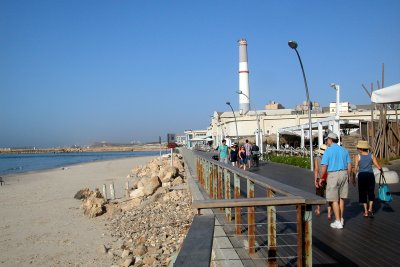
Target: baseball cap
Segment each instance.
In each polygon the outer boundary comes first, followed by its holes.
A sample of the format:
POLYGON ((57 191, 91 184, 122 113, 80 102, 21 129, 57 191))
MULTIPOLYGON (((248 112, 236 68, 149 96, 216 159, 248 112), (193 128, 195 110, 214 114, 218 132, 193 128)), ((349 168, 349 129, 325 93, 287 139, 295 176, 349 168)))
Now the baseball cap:
POLYGON ((334 139, 334 140, 338 139, 338 138, 337 134, 330 132, 332 133, 329 133, 327 137, 326 136, 325 140, 329 138, 334 139))

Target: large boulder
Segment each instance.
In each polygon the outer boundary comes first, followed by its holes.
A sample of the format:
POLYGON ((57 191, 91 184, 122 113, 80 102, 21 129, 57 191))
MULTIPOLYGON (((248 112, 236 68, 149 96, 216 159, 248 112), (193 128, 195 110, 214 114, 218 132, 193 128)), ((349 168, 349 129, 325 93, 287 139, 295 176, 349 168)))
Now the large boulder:
POLYGON ((183 178, 179 176, 180 177, 175 178, 172 183, 172 186, 176 186, 184 183, 184 182, 183 178))
POLYGON ((84 200, 81 206, 84 211, 85 215, 91 218, 102 215, 102 214, 106 212, 106 210, 105 206, 106 202, 103 197, 101 193, 97 190, 88 195, 90 196, 84 200))
POLYGON ((122 211, 126 211, 131 210, 141 205, 142 199, 140 198, 134 198, 129 201, 125 202, 121 205, 121 209, 122 211))
POLYGON ((138 184, 140 180, 140 178, 138 177, 134 177, 130 180, 129 184, 130 182, 130 186, 133 190, 134 189, 138 188, 138 184))
POLYGON ((138 188, 130 192, 130 197, 134 199, 137 198, 141 198, 145 196, 144 189, 144 187, 139 187, 141 188, 138 188))
POLYGON ((144 186, 143 191, 146 196, 151 195, 156 191, 156 189, 160 187, 161 186, 161 182, 158 176, 154 176, 152 177, 146 181, 146 184, 144 186))
POLYGON ((158 163, 156 161, 152 161, 147 165, 147 169, 148 168, 150 173, 156 173, 158 172, 160 167, 158 163))
POLYGON ((159 176, 162 182, 166 182, 170 181, 174 178, 178 176, 179 172, 178 168, 177 168, 173 166, 165 166, 161 168, 160 169, 159 176))

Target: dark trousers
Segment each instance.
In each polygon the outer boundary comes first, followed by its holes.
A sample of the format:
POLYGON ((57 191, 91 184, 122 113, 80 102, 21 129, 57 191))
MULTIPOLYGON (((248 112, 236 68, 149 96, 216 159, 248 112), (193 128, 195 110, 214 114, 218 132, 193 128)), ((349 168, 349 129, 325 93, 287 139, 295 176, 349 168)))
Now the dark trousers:
POLYGON ((358 175, 358 181, 359 201, 361 203, 368 203, 368 201, 374 201, 375 199, 375 192, 374 194, 375 186, 375 177, 373 173, 369 172, 360 172, 358 175))

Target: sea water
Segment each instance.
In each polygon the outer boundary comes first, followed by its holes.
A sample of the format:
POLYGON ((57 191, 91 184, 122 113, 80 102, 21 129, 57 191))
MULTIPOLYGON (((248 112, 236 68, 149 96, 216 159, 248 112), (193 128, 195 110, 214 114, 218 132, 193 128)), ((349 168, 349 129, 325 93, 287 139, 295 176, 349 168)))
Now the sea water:
POLYGON ((155 156, 160 155, 160 151, 136 151, 132 152, 91 152, 69 153, 44 153, 22 154, 0 154, 0 175, 12 174, 19 173, 42 170, 64 167, 70 165, 101 160, 106 160, 130 157, 155 156))

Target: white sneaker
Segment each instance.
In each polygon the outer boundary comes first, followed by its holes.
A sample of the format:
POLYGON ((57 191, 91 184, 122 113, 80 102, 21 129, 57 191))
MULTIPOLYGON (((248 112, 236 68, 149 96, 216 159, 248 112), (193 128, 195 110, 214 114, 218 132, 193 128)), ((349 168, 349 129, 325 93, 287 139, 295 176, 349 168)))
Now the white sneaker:
POLYGON ((334 220, 336 221, 332 223, 331 222, 330 227, 337 229, 342 229, 343 227, 342 223, 340 221, 334 220))
POLYGON ((344 228, 344 220, 345 219, 341 218, 341 223, 344 228))

